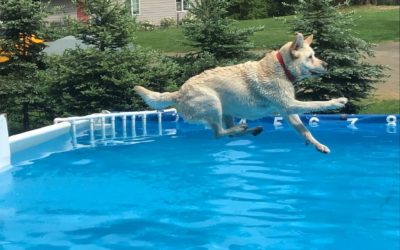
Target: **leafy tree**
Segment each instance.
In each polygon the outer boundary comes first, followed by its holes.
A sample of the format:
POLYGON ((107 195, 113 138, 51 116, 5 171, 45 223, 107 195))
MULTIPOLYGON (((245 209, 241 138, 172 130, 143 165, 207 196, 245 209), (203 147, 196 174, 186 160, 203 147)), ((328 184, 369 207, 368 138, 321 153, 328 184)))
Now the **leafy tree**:
POLYGON ((267 5, 265 0, 233 0, 228 8, 228 11, 231 17, 237 19, 243 20, 250 19, 264 18, 267 17, 267 5))
POLYGON ((292 7, 300 1, 298 0, 287 0, 283 1, 273 0, 266 0, 267 8, 267 12, 268 16, 281 16, 290 15, 294 14, 294 7, 292 7))
POLYGON ((0 112, 4 112, 8 113, 11 133, 27 130, 31 128, 31 121, 32 115, 38 115, 44 108, 43 87, 37 77, 37 72, 44 69, 42 50, 44 49, 44 45, 41 39, 41 31, 44 25, 44 17, 47 15, 45 6, 38 1, 26 0, 0 0, 0 55, 4 59, 0 66, 0 112))
POLYGON ((363 60, 368 56, 373 56, 373 46, 369 43, 357 37, 352 30, 354 23, 353 12, 342 12, 338 10, 338 6, 333 4, 333 0, 302 0, 296 7, 297 13, 294 23, 293 30, 301 32, 305 34, 314 34, 315 37, 313 47, 317 55, 328 63, 328 73, 321 78, 302 81, 296 85, 299 96, 306 99, 319 100, 329 99, 343 96, 348 97, 350 101, 341 112, 354 113, 361 109, 357 102, 369 96, 374 88, 374 84, 380 82, 384 76, 383 71, 385 66, 379 65, 372 65, 363 60))
POLYGON ((248 50, 254 47, 249 38, 257 31, 262 29, 261 27, 255 28, 239 29, 233 25, 233 20, 229 18, 227 9, 229 6, 229 1, 225 0, 195 0, 190 11, 191 17, 187 18, 183 25, 183 32, 193 47, 199 48, 202 52, 206 52, 214 55, 217 60, 229 58, 236 58, 246 56, 248 50))
POLYGON ((364 5, 371 4, 377 4, 377 0, 354 0, 352 1, 356 4, 364 5))
MULTIPOLYGON (((399 5, 400 3, 400 1, 398 0, 352 0, 350 1, 352 4, 359 5, 399 5)), ((346 0, 341 0, 342 2, 346 0)))

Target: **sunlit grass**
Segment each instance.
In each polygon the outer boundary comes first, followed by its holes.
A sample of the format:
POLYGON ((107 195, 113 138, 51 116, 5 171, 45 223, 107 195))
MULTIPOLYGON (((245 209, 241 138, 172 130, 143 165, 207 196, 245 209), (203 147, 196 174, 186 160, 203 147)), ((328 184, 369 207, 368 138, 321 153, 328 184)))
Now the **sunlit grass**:
MULTIPOLYGON (((375 43, 385 41, 399 41, 400 34, 399 27, 399 7, 355 7, 357 8, 346 9, 343 11, 354 11, 355 25, 354 30, 360 38, 375 43)), ((293 35, 290 22, 294 18, 292 16, 281 18, 271 18, 252 20, 239 21, 235 24, 240 27, 264 26, 264 30, 256 33, 251 39, 257 49, 265 49, 276 48, 291 39, 293 35)), ((169 52, 184 53, 193 50, 187 43, 180 27, 166 29, 159 29, 151 31, 138 31, 136 41, 139 45, 159 50, 165 52, 169 52)))
POLYGON ((362 102, 364 107, 360 112, 362 114, 400 114, 400 100, 366 100, 362 102))

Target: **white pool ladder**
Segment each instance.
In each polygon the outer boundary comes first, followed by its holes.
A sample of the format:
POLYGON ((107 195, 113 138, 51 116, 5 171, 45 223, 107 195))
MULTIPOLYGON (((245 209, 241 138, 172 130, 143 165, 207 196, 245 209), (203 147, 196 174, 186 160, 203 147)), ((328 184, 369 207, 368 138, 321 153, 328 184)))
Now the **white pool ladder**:
POLYGON ((90 141, 93 145, 95 141, 95 131, 101 129, 101 139, 103 140, 107 139, 107 128, 111 128, 111 139, 115 139, 116 137, 115 118, 122 118, 122 129, 123 137, 126 138, 127 136, 127 119, 130 118, 132 122, 130 127, 132 135, 132 137, 137 137, 136 128, 136 118, 141 116, 142 120, 142 124, 143 132, 142 136, 147 136, 147 119, 148 115, 152 115, 157 114, 158 118, 158 134, 162 136, 163 131, 162 126, 162 115, 166 113, 171 114, 176 116, 176 122, 179 118, 176 109, 167 109, 161 111, 157 110, 149 111, 118 112, 114 113, 107 111, 102 111, 102 113, 97 113, 85 116, 80 116, 64 118, 57 118, 53 120, 55 124, 63 122, 69 122, 71 125, 71 131, 73 143, 75 146, 77 143, 77 127, 81 125, 89 125, 90 141), (107 120, 111 122, 107 124, 107 120))

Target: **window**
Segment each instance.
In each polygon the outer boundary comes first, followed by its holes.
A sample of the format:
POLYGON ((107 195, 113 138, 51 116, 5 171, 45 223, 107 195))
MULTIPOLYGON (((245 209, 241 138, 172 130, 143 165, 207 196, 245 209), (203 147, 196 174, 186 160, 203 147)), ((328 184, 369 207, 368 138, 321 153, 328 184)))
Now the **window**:
POLYGON ((177 11, 185 11, 190 9, 190 0, 176 0, 176 3, 177 11))
POLYGON ((130 9, 131 14, 132 16, 138 14, 139 14, 139 0, 126 0, 126 4, 130 9))

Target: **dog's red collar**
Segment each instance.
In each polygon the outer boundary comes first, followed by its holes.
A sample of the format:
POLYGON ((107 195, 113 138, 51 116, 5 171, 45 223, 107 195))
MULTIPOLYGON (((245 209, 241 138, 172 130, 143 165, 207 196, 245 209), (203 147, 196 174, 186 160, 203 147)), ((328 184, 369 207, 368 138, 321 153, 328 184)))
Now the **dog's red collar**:
POLYGON ((293 75, 287 68, 285 64, 282 56, 280 52, 279 51, 276 53, 276 57, 278 61, 283 69, 287 78, 292 82, 295 82, 296 78, 293 75))

